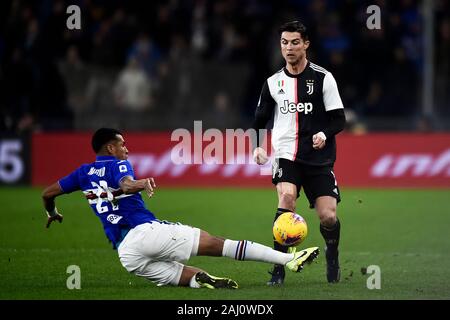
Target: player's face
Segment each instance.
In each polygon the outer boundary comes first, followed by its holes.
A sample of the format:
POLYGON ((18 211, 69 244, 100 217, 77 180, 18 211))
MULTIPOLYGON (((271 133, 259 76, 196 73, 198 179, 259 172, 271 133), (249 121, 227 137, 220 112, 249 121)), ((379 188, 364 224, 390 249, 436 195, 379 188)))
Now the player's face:
POLYGON ((111 144, 112 146, 111 151, 112 155, 121 160, 127 160, 128 156, 128 150, 125 144, 125 141, 122 135, 116 135, 117 139, 111 144))
POLYGON ((309 41, 304 41, 301 36, 300 32, 290 32, 284 31, 281 36, 281 48, 282 54, 287 63, 294 65, 298 64, 306 55, 306 51, 309 46, 309 41))

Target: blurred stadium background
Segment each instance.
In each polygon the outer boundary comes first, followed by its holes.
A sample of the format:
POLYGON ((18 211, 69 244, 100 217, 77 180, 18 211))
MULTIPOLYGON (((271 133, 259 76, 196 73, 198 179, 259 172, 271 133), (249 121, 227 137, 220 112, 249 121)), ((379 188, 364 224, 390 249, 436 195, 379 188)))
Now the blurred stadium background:
POLYGON ((429 131, 450 129, 449 84, 450 26, 448 1, 328 1, 324 0, 272 1, 240 1, 234 0, 204 1, 24 1, 2 1, 0 47, 1 69, 1 131, 12 132, 62 130, 91 130, 106 122, 128 130, 162 130, 192 126, 193 119, 201 119, 212 127, 247 127, 251 120, 263 81, 283 65, 276 28, 285 21, 300 19, 309 27, 312 42, 309 54, 311 59, 334 73, 352 125, 371 131, 389 130, 402 131, 429 131), (381 30, 367 30, 366 25, 366 7, 375 3, 381 8, 382 26, 381 30), (66 8, 71 4, 78 4, 82 14, 81 30, 68 30, 66 26, 66 8), (432 105, 424 106, 425 88, 431 84, 432 105), (424 76, 430 66, 434 70, 432 78, 427 80, 424 76), (432 9, 431 17, 423 14, 432 9), (428 27, 432 27, 431 34, 426 33, 428 27), (431 50, 432 58, 426 55, 431 50))
MULTIPOLYGON (((5 208, 2 214, 15 216, 0 225, 0 272, 7 279, 0 284, 0 298, 120 298, 115 289, 129 290, 127 298, 283 299, 314 298, 450 298, 450 244, 445 235, 449 224, 448 194, 450 183, 450 1, 439 0, 363 1, 300 0, 296 1, 221 0, 121 1, 116 0, 54 1, 33 1, 18 0, 0 2, 0 195, 5 208), (115 260, 109 264, 112 254, 95 219, 84 220, 89 209, 79 196, 59 200, 67 224, 58 225, 48 232, 42 228, 45 218, 38 194, 43 186, 70 172, 74 167, 93 158, 89 145, 92 132, 100 126, 116 127, 126 132, 127 141, 138 176, 155 176, 164 202, 148 203, 161 217, 191 223, 225 236, 253 239, 271 245, 270 225, 276 201, 269 177, 259 175, 259 168, 253 165, 175 165, 170 161, 171 131, 178 128, 193 129, 194 120, 201 120, 203 129, 250 128, 263 81, 282 66, 277 29, 282 22, 299 19, 305 23, 311 34, 310 60, 334 73, 346 111, 347 128, 338 138, 337 177, 343 191, 341 210, 344 223, 343 256, 347 261, 346 280, 336 291, 322 283, 323 269, 305 276, 302 285, 311 288, 299 295, 264 288, 266 266, 259 267, 261 277, 253 276, 243 284, 254 289, 238 295, 214 296, 167 290, 161 295, 147 295, 147 283, 139 282, 141 292, 123 288, 119 280, 128 281, 127 276, 115 260), (109 257, 100 266, 112 269, 118 280, 103 292, 101 282, 94 279, 88 284, 98 289, 77 295, 64 288, 68 258, 55 242, 89 266, 96 252, 109 257), (376 294, 365 289, 365 278, 350 281, 359 268, 378 261, 387 272, 387 289, 376 294), (66 8, 73 3, 81 8, 81 30, 68 30, 66 8), (373 3, 381 8, 381 30, 368 30, 366 8, 373 3), (57 283, 36 265, 36 261, 52 260, 54 264, 46 267, 57 273, 57 283), (247 215, 254 226, 234 222, 247 215), (42 277, 46 281, 42 286, 35 284, 42 277), (18 277, 17 270, 30 277, 18 277), (24 287, 35 288, 25 292, 24 287)), ((299 207, 311 225, 309 244, 322 243, 314 216, 302 198, 299 207)), ((254 271, 227 261, 220 265, 224 272, 236 276, 254 271)), ((106 282, 100 268, 91 271, 106 282)), ((198 262, 218 268, 199 258, 198 262)))

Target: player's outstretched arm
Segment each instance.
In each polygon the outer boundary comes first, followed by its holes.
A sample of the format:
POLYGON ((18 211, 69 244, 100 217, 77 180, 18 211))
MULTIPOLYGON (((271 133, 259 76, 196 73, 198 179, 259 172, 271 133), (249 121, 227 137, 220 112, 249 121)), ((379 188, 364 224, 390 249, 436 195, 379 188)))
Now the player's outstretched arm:
POLYGON ((120 182, 120 187, 124 194, 133 194, 145 190, 145 191, 149 197, 152 197, 154 190, 157 187, 153 178, 147 178, 138 180, 134 180, 131 176, 125 176, 120 182))
POLYGON ((43 191, 42 196, 43 201, 47 214, 48 219, 47 220, 46 228, 48 228, 52 222, 56 220, 61 223, 63 220, 63 215, 59 214, 57 209, 55 205, 55 198, 60 195, 64 193, 61 188, 58 182, 56 182, 49 186, 43 191))

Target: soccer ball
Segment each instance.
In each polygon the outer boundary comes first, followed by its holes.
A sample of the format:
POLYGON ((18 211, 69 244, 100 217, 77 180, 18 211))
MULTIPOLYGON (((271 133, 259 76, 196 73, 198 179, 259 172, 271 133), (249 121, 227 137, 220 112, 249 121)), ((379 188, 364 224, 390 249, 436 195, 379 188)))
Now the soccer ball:
POLYGON ((279 216, 276 220, 273 225, 273 234, 276 241, 280 244, 284 246, 295 246, 299 244, 304 241, 307 235, 307 225, 305 220, 301 216, 296 213, 292 212, 285 212, 279 216))

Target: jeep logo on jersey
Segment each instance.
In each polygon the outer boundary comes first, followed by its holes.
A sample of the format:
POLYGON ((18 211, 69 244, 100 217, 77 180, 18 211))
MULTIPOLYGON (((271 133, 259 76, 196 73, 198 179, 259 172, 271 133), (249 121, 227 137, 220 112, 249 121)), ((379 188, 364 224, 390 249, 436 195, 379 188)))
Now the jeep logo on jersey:
POLYGON ((300 102, 296 104, 287 100, 284 100, 284 104, 282 105, 280 109, 281 113, 285 114, 289 112, 289 113, 293 113, 298 112, 307 114, 313 111, 313 104, 309 102, 305 103, 300 102))

